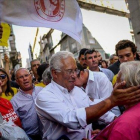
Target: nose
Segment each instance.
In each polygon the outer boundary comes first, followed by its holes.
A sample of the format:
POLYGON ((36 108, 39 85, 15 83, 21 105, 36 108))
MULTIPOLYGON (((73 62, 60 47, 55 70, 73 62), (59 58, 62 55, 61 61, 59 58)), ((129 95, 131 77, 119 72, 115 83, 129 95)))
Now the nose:
POLYGON ((92 59, 93 63, 95 60, 93 56, 92 59))
POLYGON ((23 80, 26 80, 27 78, 27 76, 23 76, 23 80))
POLYGON ((73 77, 71 78, 76 78, 77 76, 77 74, 74 70, 71 76, 73 77))
POLYGON ((36 65, 36 69, 40 66, 36 65))
POLYGON ((123 61, 123 62, 127 62, 128 61, 128 57, 124 56, 123 61))

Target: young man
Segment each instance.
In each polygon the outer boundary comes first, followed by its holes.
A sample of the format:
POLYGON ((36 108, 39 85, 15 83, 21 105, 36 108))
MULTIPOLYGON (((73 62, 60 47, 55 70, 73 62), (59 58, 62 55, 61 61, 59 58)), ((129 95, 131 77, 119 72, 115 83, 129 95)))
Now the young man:
POLYGON ((85 48, 82 48, 79 53, 79 55, 78 59, 81 66, 85 69, 87 68, 87 63, 86 65, 84 53, 89 49, 85 48))
MULTIPOLYGON (((136 56, 136 52, 137 50, 135 45, 132 41, 128 40, 122 40, 117 43, 115 48, 117 56, 118 56, 119 60, 120 63, 127 62, 127 61, 131 61, 135 60, 136 56)), ((116 82, 117 76, 116 74, 113 78, 112 82, 113 86, 116 82)))
POLYGON ((88 50, 85 52, 85 56, 86 64, 88 65, 89 69, 89 70, 98 72, 102 72, 107 76, 110 81, 112 81, 114 75, 110 70, 103 68, 101 68, 98 66, 99 62, 97 55, 97 53, 94 49, 92 50, 88 49, 90 50, 88 50))

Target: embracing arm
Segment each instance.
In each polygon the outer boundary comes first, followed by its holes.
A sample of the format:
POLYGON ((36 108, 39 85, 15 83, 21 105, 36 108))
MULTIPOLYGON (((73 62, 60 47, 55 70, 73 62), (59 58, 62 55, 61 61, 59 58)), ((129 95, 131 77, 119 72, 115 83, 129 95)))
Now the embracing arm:
POLYGON ((97 104, 91 106, 86 108, 85 111, 86 109, 86 116, 87 124, 88 124, 92 123, 95 119, 96 120, 101 116, 108 111, 113 107, 119 105, 125 105, 130 103, 134 103, 140 101, 140 87, 138 86, 132 87, 125 89, 123 89, 123 86, 125 86, 125 82, 121 82, 123 83, 120 83, 116 86, 112 92, 111 96, 97 104))

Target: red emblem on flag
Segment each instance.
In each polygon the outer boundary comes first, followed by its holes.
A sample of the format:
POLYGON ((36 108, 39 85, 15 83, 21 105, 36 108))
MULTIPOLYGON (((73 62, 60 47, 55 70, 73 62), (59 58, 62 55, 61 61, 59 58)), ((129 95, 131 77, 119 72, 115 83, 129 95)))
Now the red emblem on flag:
POLYGON ((63 17, 65 10, 65 0, 34 0, 35 8, 39 16, 45 20, 51 21, 54 22, 60 21, 63 17))

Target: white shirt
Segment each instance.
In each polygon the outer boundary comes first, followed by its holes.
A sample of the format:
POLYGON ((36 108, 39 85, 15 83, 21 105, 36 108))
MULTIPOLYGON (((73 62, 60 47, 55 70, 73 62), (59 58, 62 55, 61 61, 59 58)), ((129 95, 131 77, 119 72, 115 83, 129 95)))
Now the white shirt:
POLYGON ((96 72, 92 71, 89 70, 89 75, 87 85, 85 89, 85 90, 89 97, 93 98, 94 99, 105 99, 111 95, 113 88, 112 84, 104 73, 100 72, 96 72))
MULTIPOLYGON (((86 119, 86 113, 85 108, 98 102, 92 102, 82 89, 76 87, 75 86, 71 92, 68 92, 68 90, 59 85, 53 81, 50 84, 45 87, 44 88, 38 95, 35 103, 38 114, 43 125, 43 139, 55 140, 59 138, 60 136, 65 135, 69 137, 69 139, 74 140, 80 140, 83 138, 87 138, 87 133, 89 130, 89 135, 92 129, 91 124, 87 126, 86 119)), ((111 112, 106 112, 101 118, 102 120, 109 121, 113 120, 115 115, 111 112)))
MULTIPOLYGON (((94 100, 99 99, 100 99, 102 100, 107 98, 111 95, 113 88, 112 84, 104 73, 100 72, 90 71, 89 69, 89 76, 86 88, 85 87, 85 92, 87 93, 89 97, 93 98, 94 100)), ((111 111, 117 116, 119 116, 121 114, 119 109, 118 107, 114 107, 111 111)))

